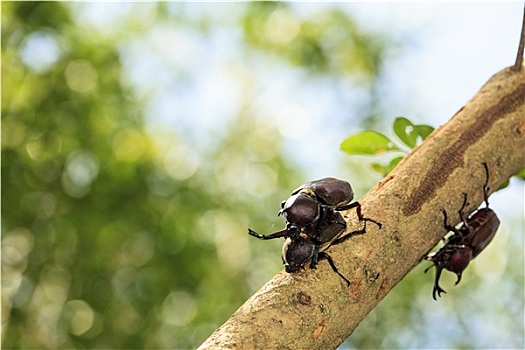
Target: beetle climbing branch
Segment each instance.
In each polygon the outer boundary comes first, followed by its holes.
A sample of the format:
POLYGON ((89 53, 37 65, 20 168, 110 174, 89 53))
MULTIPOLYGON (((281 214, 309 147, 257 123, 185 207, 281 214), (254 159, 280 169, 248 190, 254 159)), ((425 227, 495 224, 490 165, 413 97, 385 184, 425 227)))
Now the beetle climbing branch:
MULTIPOLYGON (((445 209, 441 208, 444 219, 443 225, 446 230, 454 233, 453 235, 446 238, 444 246, 439 250, 428 255, 425 259, 433 262, 436 269, 435 281, 432 296, 436 301, 436 294, 447 293, 439 285, 440 276, 443 269, 449 270, 457 275, 456 285, 460 282, 463 272, 474 258, 491 242, 495 235, 499 226, 500 222, 497 216, 493 210, 489 208, 488 197, 489 172, 487 163, 483 163, 486 173, 486 181, 483 187, 483 199, 486 204, 485 208, 477 210, 473 215, 466 218, 463 211, 467 205, 468 194, 463 192, 463 203, 458 212, 461 222, 461 226, 457 228, 448 223, 448 216, 445 209)), ((430 268, 432 265, 425 270, 425 274, 430 268)))

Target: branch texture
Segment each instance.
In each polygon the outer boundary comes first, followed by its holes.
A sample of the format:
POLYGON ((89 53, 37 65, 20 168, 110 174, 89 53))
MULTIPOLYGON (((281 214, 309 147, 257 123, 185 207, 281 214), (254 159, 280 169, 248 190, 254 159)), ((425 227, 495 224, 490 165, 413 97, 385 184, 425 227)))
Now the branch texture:
MULTIPOLYGON (((327 263, 320 263, 317 269, 291 274, 282 271, 259 290, 201 345, 200 349, 266 349, 270 348, 289 349, 322 349, 335 348, 345 340, 363 319, 408 272, 418 264, 425 255, 446 234, 440 208, 445 208, 450 215, 449 220, 454 224, 460 222, 456 211, 462 204, 462 192, 467 192, 470 203, 465 212, 474 211, 483 201, 481 189, 485 181, 485 172, 481 163, 486 161, 490 170, 489 186, 492 192, 525 166, 525 69, 507 68, 493 76, 470 101, 453 116, 449 122, 434 131, 422 144, 417 147, 385 178, 360 200, 364 214, 383 223, 381 231, 374 225, 368 225, 366 234, 353 237, 343 244, 331 247, 328 251, 337 263, 338 267, 352 282, 349 287, 335 275, 327 263)), ((348 221, 348 232, 360 227, 354 211, 350 210, 345 217, 348 221)))

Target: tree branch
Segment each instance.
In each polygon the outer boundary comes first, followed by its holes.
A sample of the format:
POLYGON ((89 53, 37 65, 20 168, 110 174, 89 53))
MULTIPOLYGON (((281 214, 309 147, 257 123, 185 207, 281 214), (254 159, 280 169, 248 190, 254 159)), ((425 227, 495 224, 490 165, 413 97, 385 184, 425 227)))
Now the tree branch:
MULTIPOLYGON (((340 271, 352 281, 348 288, 343 280, 335 275, 327 263, 321 262, 316 270, 307 270, 292 274, 282 271, 259 290, 201 345, 200 349, 232 348, 237 349, 280 348, 335 348, 349 336, 361 321, 408 272, 418 264, 425 255, 446 234, 440 208, 445 208, 450 215, 449 221, 459 223, 457 212, 463 201, 462 192, 467 192, 470 204, 464 212, 476 210, 483 200, 482 187, 485 181, 485 172, 481 162, 486 162, 490 170, 489 188, 494 191, 525 165, 525 69, 515 70, 514 66, 505 69, 492 77, 471 100, 454 115, 449 122, 434 131, 422 144, 417 147, 384 179, 360 200, 366 216, 380 220, 383 224, 383 230, 369 224, 367 234, 355 236, 343 244, 331 247, 329 252, 336 262, 340 271)), ((349 210, 348 217, 348 231, 355 230, 359 225, 354 211, 349 210)))

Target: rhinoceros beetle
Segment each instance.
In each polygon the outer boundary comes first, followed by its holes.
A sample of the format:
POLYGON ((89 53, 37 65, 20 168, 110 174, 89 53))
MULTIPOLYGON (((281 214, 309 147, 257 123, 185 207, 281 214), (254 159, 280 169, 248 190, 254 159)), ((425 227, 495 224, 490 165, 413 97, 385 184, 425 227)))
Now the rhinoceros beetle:
POLYGON ((326 258, 334 270, 348 283, 350 282, 341 275, 335 267, 331 258, 323 251, 331 245, 336 244, 334 240, 341 242, 352 235, 366 232, 366 222, 371 220, 381 228, 380 223, 372 219, 364 217, 361 212, 361 206, 359 202, 352 202, 354 194, 349 182, 334 178, 324 178, 309 182, 294 190, 289 198, 281 203, 281 209, 278 214, 284 216, 287 222, 285 229, 266 235, 261 235, 250 229, 248 230, 249 234, 261 240, 265 240, 283 237, 287 238, 283 247, 283 260, 287 272, 294 272, 303 267, 307 260, 312 260, 310 267, 315 268, 319 259, 326 258), (355 208, 360 221, 364 221, 364 228, 341 237, 337 238, 346 230, 346 223, 339 211, 345 210, 355 208))
POLYGON ((457 275, 456 285, 461 281, 462 273, 473 259, 479 255, 493 239, 499 226, 500 222, 494 211, 489 208, 488 195, 488 191, 489 173, 487 164, 483 163, 486 173, 486 181, 483 187, 484 200, 486 207, 478 210, 466 219, 463 213, 463 209, 468 205, 467 200, 467 194, 463 192, 464 198, 462 206, 458 212, 461 220, 461 226, 457 228, 449 224, 445 209, 441 208, 444 218, 444 228, 454 233, 451 236, 445 239, 444 246, 436 252, 429 254, 425 259, 435 263, 426 269, 425 274, 431 267, 436 266, 436 275, 432 294, 435 301, 436 299, 436 293, 440 298, 442 293, 447 293, 439 285, 439 280, 443 269, 449 270, 457 275))
MULTIPOLYGON (((298 188, 292 192, 292 196, 287 200, 281 203, 281 210, 279 214, 284 216, 289 223, 300 225, 298 223, 297 213, 301 218, 306 219, 306 216, 302 216, 302 211, 295 203, 294 197, 299 196, 305 196, 315 200, 318 204, 320 208, 319 216, 323 216, 323 211, 327 208, 337 211, 341 211, 356 208, 356 213, 359 220, 370 221, 381 227, 380 223, 370 218, 365 218, 362 214, 361 209, 361 205, 358 201, 352 202, 354 195, 351 185, 346 181, 330 177, 325 178, 308 182, 298 188)), ((313 215, 309 216, 310 222, 314 222, 316 218, 313 215)), ((315 236, 315 232, 309 232, 309 236, 315 236)), ((302 227, 307 227, 307 224, 302 227)))
POLYGON ((371 221, 381 227, 380 223, 370 218, 365 218, 361 212, 361 205, 358 201, 351 202, 354 197, 353 191, 349 183, 343 180, 328 177, 319 180, 311 181, 294 190, 289 198, 281 203, 281 209, 277 216, 283 215, 287 222, 285 229, 268 235, 261 235, 250 229, 249 234, 260 239, 272 239, 282 237, 288 237, 297 236, 301 231, 316 242, 324 243, 332 240, 335 236, 325 234, 323 228, 325 225, 337 224, 341 226, 341 231, 345 230, 346 224, 344 220, 340 220, 332 213, 355 208, 359 221, 371 221))
POLYGON ((304 236, 300 236, 296 237, 288 237, 283 245, 282 252, 282 257, 286 272, 292 273, 304 268, 304 266, 310 259, 310 269, 316 269, 319 259, 326 259, 332 268, 347 284, 349 286, 350 282, 345 276, 340 273, 330 255, 323 251, 321 252, 316 244, 310 239, 304 236))
MULTIPOLYGON (((353 235, 366 233, 366 221, 364 221, 364 225, 362 229, 351 232, 329 242, 319 244, 314 242, 312 238, 302 234, 298 236, 287 237, 282 249, 282 258, 286 272, 292 273, 304 268, 305 264, 310 260, 310 269, 316 269, 319 260, 326 259, 329 263, 334 272, 338 274, 349 286, 350 282, 344 275, 340 273, 331 256, 325 250, 331 246, 342 243, 353 235)), ((330 234, 336 236, 343 232, 338 225, 333 224, 325 228, 330 234)), ((340 215, 338 212, 333 213, 340 215)))

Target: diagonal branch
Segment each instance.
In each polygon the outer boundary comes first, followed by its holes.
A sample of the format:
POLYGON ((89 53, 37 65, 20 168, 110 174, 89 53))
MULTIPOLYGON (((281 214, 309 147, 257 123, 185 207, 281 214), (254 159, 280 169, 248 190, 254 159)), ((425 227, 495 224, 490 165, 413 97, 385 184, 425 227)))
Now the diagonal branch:
MULTIPOLYGON (((260 349, 335 348, 346 339, 363 319, 445 234, 440 208, 444 207, 450 213, 456 213, 462 202, 462 192, 467 192, 470 203, 464 212, 471 212, 483 202, 482 187, 485 181, 485 171, 481 163, 486 162, 490 169, 489 187, 494 190, 525 166, 525 71, 522 58, 519 70, 516 65, 505 69, 493 76, 467 104, 416 148, 384 179, 364 197, 360 200, 367 217, 378 218, 383 224, 381 231, 371 225, 366 234, 355 237, 342 244, 329 248, 330 255, 337 261, 338 267, 352 282, 348 288, 343 280, 334 276, 328 264, 319 264, 318 270, 306 270, 295 274, 279 273, 256 293, 201 345, 200 349, 260 349)), ((349 232, 360 225, 351 210, 347 216, 349 232)), ((459 223, 459 218, 457 213, 450 218, 451 223, 459 223)))

